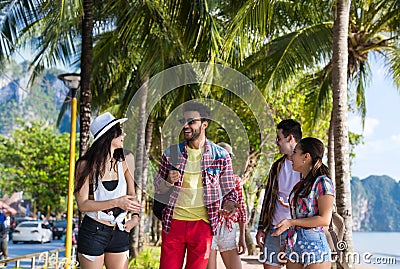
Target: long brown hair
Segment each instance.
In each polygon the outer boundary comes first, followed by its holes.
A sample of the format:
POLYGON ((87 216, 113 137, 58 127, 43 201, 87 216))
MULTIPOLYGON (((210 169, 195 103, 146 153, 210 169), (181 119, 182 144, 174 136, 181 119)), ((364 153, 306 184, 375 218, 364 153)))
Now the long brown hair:
POLYGON ((313 185, 318 177, 324 175, 329 176, 329 170, 327 166, 323 164, 322 160, 324 153, 324 145, 319 139, 311 137, 307 137, 300 140, 296 147, 298 149, 304 154, 309 153, 311 157, 312 161, 313 168, 306 176, 306 177, 301 180, 298 186, 294 191, 294 201, 296 201, 298 197, 303 198, 309 195, 311 191, 313 185))
MULTIPOLYGON (((106 161, 111 154, 110 149, 112 140, 122 134, 121 124, 117 123, 105 133, 94 142, 83 156, 79 158, 76 164, 75 183, 75 188, 74 193, 78 192, 84 184, 86 179, 89 178, 89 182, 94 183, 97 189, 98 182, 98 178, 103 178, 105 171, 106 161)), ((123 153, 123 148, 114 150, 113 155, 114 160, 116 160, 113 165, 114 172, 117 168, 117 161, 122 161, 126 159, 123 153)))

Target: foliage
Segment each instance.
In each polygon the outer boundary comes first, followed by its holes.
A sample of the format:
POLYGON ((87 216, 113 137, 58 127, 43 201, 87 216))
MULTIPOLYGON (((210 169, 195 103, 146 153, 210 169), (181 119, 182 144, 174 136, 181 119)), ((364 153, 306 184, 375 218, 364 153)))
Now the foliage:
POLYGON ((160 262, 160 258, 161 248, 159 247, 147 247, 149 248, 144 248, 142 252, 139 253, 137 257, 129 261, 129 268, 142 269, 152 269, 159 268, 160 262))
POLYGON ((310 92, 309 88, 298 86, 299 81, 295 79, 291 79, 284 84, 281 88, 276 91, 269 91, 266 96, 267 103, 269 104, 276 123, 280 122, 282 120, 290 118, 297 120, 302 124, 303 137, 310 136, 318 137, 326 143, 327 143, 327 137, 329 126, 329 119, 330 117, 329 110, 322 114, 322 116, 317 120, 318 124, 314 125, 310 121, 312 112, 307 109, 308 105, 307 100, 308 102, 307 96, 310 92))
POLYGON ((363 136, 361 134, 357 134, 352 132, 349 132, 349 136, 350 154, 350 160, 352 163, 352 160, 356 158, 356 155, 354 151, 355 151, 355 147, 360 144, 364 144, 363 140, 363 136))
POLYGON ((65 210, 65 206, 62 202, 67 194, 69 158, 69 134, 59 134, 57 130, 52 126, 46 126, 43 122, 35 121, 30 123, 18 122, 23 127, 14 131, 9 138, 0 136, 0 186, 4 193, 11 194, 15 191, 24 191, 24 197, 35 200, 40 211, 47 212, 47 206, 50 205, 53 211, 65 210))

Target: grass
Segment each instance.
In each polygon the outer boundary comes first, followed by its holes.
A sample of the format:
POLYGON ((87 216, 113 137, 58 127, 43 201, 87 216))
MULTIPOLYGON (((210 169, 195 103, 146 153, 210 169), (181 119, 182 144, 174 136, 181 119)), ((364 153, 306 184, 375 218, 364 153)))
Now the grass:
POLYGON ((139 253, 137 257, 129 262, 129 268, 142 269, 154 269, 159 268, 160 262, 160 257, 161 249, 162 248, 158 247, 149 246, 144 249, 139 253))

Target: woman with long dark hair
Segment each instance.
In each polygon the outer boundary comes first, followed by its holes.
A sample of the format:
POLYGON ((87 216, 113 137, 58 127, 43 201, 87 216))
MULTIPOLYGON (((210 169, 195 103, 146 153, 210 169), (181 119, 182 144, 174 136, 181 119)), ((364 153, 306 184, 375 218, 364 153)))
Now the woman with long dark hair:
POLYGON ((328 167, 322 163, 324 151, 324 144, 318 139, 309 137, 301 139, 295 148, 294 153, 291 158, 293 170, 300 172, 302 176, 300 182, 295 185, 289 197, 289 202, 292 218, 283 220, 276 226, 277 230, 273 235, 277 236, 289 228, 286 246, 287 269, 314 268, 331 268, 331 252, 322 227, 329 225, 331 219, 334 199, 334 186, 332 181, 328 178, 329 172, 328 167))
POLYGON ((120 124, 128 119, 116 119, 108 112, 96 117, 89 128, 94 138, 93 143, 86 153, 76 162, 75 185, 75 196, 79 210, 86 213, 79 228, 78 239, 78 256, 81 269, 101 269, 105 263, 106 268, 128 269, 129 253, 129 232, 140 220, 139 214, 141 207, 136 198, 134 184, 134 158, 132 153, 123 150, 123 141, 126 134, 122 130, 120 124))

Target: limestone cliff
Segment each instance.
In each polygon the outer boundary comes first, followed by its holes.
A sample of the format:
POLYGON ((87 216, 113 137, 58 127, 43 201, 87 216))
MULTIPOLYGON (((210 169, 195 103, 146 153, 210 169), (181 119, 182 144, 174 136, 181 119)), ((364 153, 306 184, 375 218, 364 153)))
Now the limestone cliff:
POLYGON ((352 202, 354 231, 375 231, 400 232, 400 198, 399 194, 400 188, 400 183, 394 179, 387 176, 370 176, 365 179, 353 178, 351 182, 352 202))

